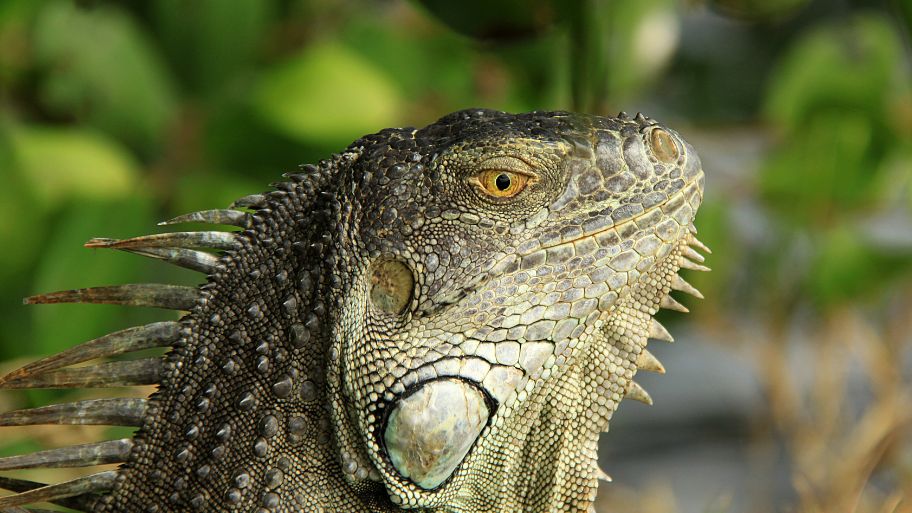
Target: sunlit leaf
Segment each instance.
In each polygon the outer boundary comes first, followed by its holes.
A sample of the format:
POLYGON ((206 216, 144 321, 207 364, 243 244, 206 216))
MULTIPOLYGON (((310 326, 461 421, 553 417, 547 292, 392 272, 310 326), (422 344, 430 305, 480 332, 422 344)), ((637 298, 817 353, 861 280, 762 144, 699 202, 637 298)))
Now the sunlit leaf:
MULTIPOLYGON (((477 98, 477 91, 473 86, 472 54, 459 37, 442 28, 424 27, 406 31, 381 20, 370 18, 358 18, 350 21, 345 28, 342 36, 345 42, 379 68, 385 70, 391 80, 413 101, 421 101, 430 97, 438 102, 447 100, 456 101, 470 101, 477 98), (439 58, 444 54, 448 55, 446 59, 439 58)), ((442 112, 435 112, 436 119, 442 112)))
POLYGON ((254 100, 254 107, 274 128, 290 136, 304 140, 345 144, 360 136, 398 123, 401 115, 402 98, 392 82, 381 69, 344 46, 328 42, 308 47, 295 57, 267 72, 258 86, 254 100))
POLYGON ((35 127, 23 127, 12 132, 12 148, 15 166, 34 191, 39 201, 50 207, 70 198, 91 199, 120 198, 131 194, 138 184, 139 172, 132 156, 122 146, 97 132, 67 128, 35 127))

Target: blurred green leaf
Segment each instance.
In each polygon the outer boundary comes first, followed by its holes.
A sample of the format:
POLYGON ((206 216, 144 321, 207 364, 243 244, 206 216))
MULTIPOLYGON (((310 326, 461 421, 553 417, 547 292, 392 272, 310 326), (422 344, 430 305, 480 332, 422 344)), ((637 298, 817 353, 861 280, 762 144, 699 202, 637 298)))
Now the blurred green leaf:
POLYGON ((812 299, 821 306, 825 307, 847 302, 859 302, 876 297, 876 293, 891 285, 899 283, 895 278, 909 272, 912 263, 907 255, 881 253, 871 247, 866 238, 861 236, 848 227, 841 226, 817 235, 817 257, 813 264, 807 277, 807 291, 812 299))
POLYGON ((254 107, 260 115, 276 129, 289 136, 303 140, 343 145, 362 135, 396 124, 401 117, 403 100, 390 78, 380 69, 345 46, 330 41, 308 47, 295 57, 267 71, 258 86, 254 99, 254 107))
POLYGON ((801 134, 787 140, 768 160, 760 176, 760 191, 768 203, 792 222, 809 223, 832 223, 852 211, 875 201, 877 157, 873 152, 874 130, 868 116, 855 112, 831 112, 817 115, 807 122, 801 134))
MULTIPOLYGON (((341 38, 374 66, 385 71, 387 75, 401 90, 402 94, 415 101, 426 101, 463 103, 471 101, 476 95, 473 82, 472 53, 460 38, 448 32, 431 30, 424 27, 418 27, 412 30, 402 30, 388 23, 382 23, 372 19, 355 19, 347 24, 341 38), (446 59, 441 59, 440 55, 447 55, 446 59)), ((436 111, 437 118, 442 113, 436 111)))
POLYGON ((255 56, 274 10, 273 2, 265 0, 157 0, 154 4, 154 13, 157 29, 170 62, 191 90, 210 96, 239 75, 241 71, 255 56))
POLYGON ((11 138, 14 167, 34 192, 38 201, 46 208, 57 205, 71 198, 96 200, 128 197, 136 191, 139 180, 139 171, 132 155, 114 141, 97 132, 68 128, 34 127, 23 127, 12 131, 11 138))
POLYGON ((37 18, 34 34, 34 43, 37 62, 46 75, 40 86, 41 98, 47 107, 60 115, 81 119, 122 139, 138 149, 152 151, 157 149, 174 114, 175 101, 167 72, 155 51, 134 21, 122 11, 111 5, 103 5, 89 10, 77 8, 70 1, 49 1, 37 18))
POLYGON ((880 117, 888 104, 884 98, 896 87, 901 76, 901 43, 892 25, 882 17, 871 15, 860 15, 848 20, 844 20, 838 24, 829 24, 809 32, 789 51, 772 77, 765 108, 766 114, 777 126, 789 134, 795 133, 818 111, 835 110, 841 113, 857 111, 880 117))

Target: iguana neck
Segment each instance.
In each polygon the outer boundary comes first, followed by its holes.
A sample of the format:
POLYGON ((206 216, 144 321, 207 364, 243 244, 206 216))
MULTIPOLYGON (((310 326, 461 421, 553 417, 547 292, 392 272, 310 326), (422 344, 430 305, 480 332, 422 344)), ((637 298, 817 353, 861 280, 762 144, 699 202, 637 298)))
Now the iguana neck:
POLYGON ((339 170, 358 158, 353 151, 317 165, 309 167, 252 206, 252 226, 239 236, 240 248, 225 254, 193 311, 182 320, 181 340, 167 358, 160 392, 152 398, 144 425, 135 437, 133 454, 112 494, 103 499, 99 511, 214 510, 225 504, 236 510, 265 511, 301 508, 306 511, 388 511, 388 502, 379 485, 354 489, 346 483, 328 416, 325 375, 331 328, 326 314, 330 306, 334 260, 327 241, 337 225, 340 207, 333 190, 339 170))

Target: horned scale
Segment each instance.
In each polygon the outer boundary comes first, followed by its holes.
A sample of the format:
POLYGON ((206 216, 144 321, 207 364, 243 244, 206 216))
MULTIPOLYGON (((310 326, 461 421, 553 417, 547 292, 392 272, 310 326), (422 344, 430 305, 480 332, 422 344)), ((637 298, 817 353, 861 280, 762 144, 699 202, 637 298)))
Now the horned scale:
POLYGON ((170 232, 121 240, 92 238, 85 247, 118 249, 205 273, 208 282, 199 288, 159 284, 118 285, 50 293, 25 299, 29 304, 83 302, 155 307, 188 312, 180 321, 155 323, 116 332, 31 363, 0 379, 1 388, 88 388, 160 384, 160 391, 147 399, 96 399, 0 414, 0 425, 89 424, 138 427, 135 437, 0 458, 0 470, 124 463, 120 468, 53 485, 0 477, 0 486, 17 493, 0 499, 2 511, 22 512, 24 505, 49 502, 87 511, 255 510, 259 511, 389 511, 419 507, 434 511, 586 511, 592 508, 597 480, 608 478, 595 464, 597 438, 624 397, 652 404, 649 394, 632 379, 638 369, 664 374, 664 367, 646 347, 647 338, 671 342, 673 337, 652 316, 659 308, 688 311, 668 294, 673 290, 703 297, 676 273, 680 268, 706 272, 692 220, 702 196, 703 173, 693 149, 668 130, 643 117, 596 118, 560 113, 509 114, 479 110, 457 112, 422 130, 387 130, 358 140, 344 153, 290 175, 271 192, 244 197, 227 209, 194 212, 160 224, 204 223, 237 227, 242 231, 170 232), (152 348, 171 348, 166 357, 80 364, 152 348), (445 208, 440 197, 470 208, 445 208))

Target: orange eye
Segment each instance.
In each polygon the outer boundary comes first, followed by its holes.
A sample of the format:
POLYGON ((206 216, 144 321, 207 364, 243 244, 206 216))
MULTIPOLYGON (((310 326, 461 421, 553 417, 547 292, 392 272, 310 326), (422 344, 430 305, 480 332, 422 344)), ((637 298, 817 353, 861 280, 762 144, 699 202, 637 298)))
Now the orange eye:
POLYGON ((477 183, 483 192, 488 195, 499 198, 510 198, 515 196, 524 190, 530 182, 531 177, 528 175, 504 170, 492 169, 483 171, 476 176, 477 183))
POLYGON ((672 163, 676 161, 679 155, 678 148, 672 136, 666 131, 660 128, 657 128, 652 130, 649 136, 649 140, 651 148, 655 156, 661 161, 667 163, 672 163))

